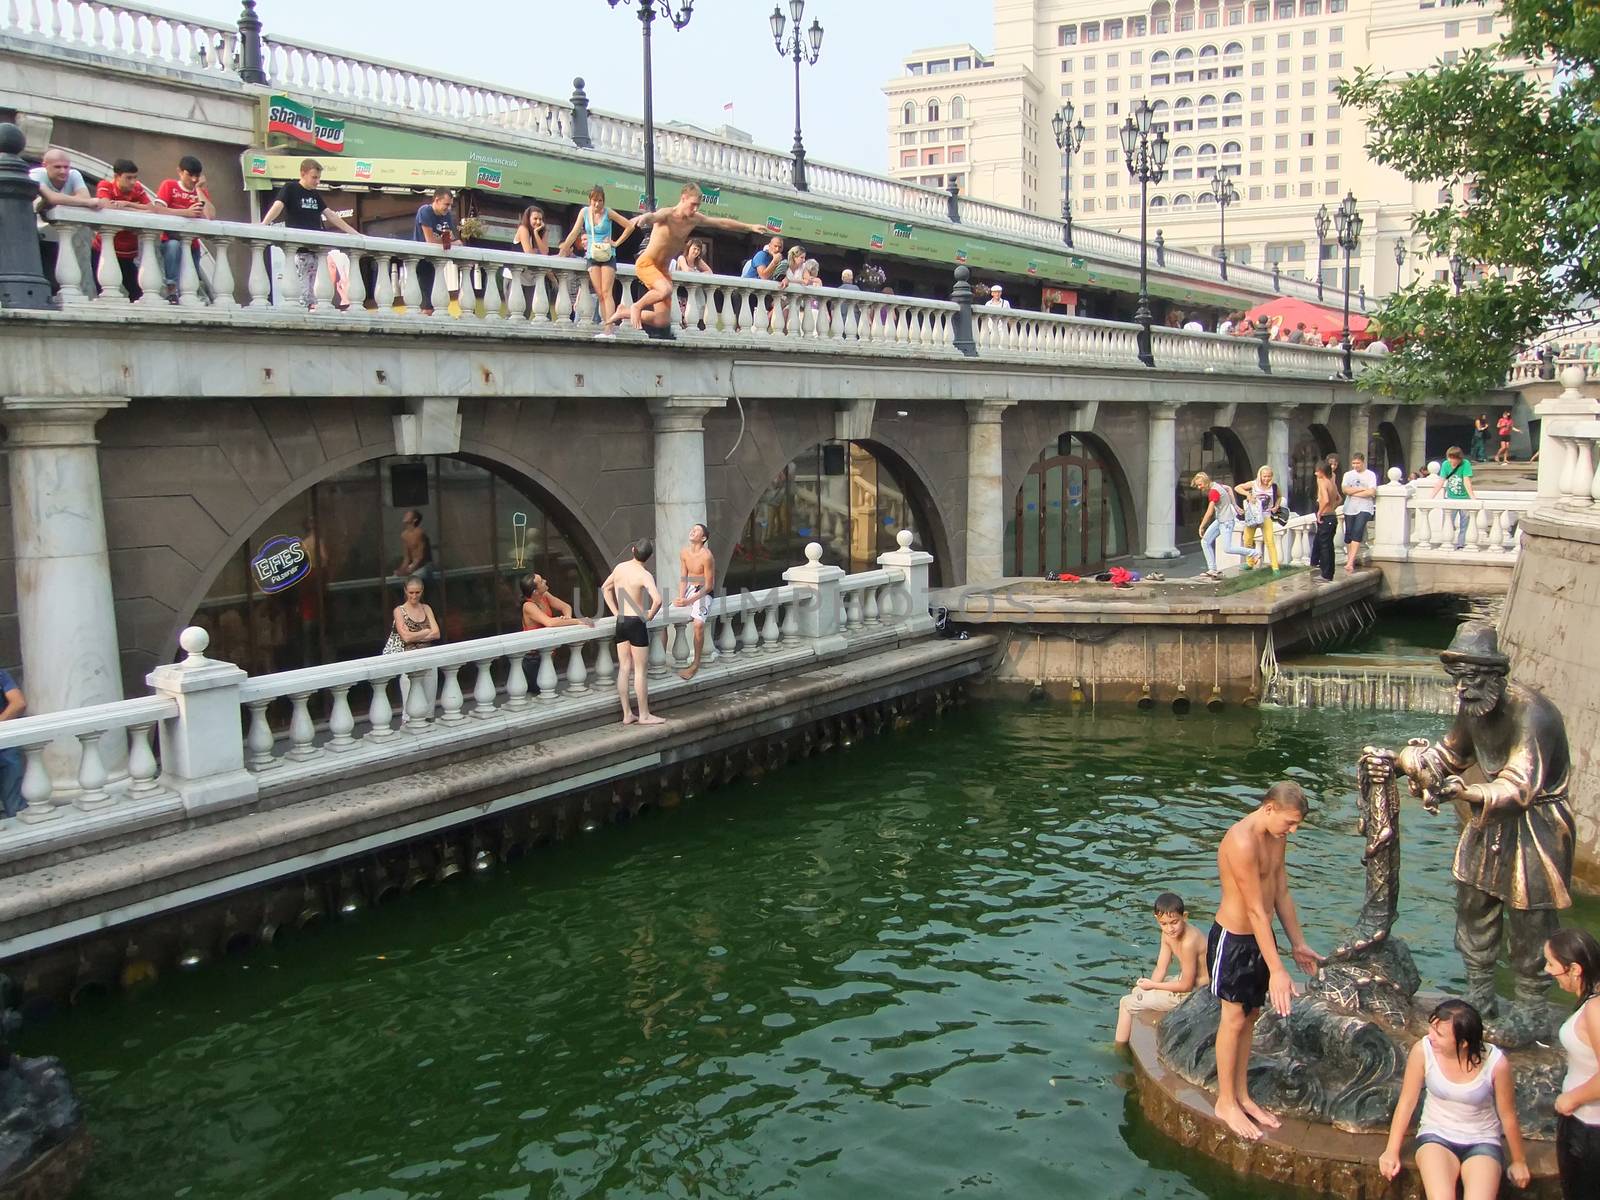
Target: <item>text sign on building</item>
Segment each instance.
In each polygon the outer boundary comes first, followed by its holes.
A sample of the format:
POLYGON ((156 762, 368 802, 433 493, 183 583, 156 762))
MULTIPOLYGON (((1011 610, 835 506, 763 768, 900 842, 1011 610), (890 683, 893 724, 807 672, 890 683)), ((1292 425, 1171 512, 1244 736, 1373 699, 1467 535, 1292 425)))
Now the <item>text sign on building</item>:
POLYGON ((342 153, 345 141, 345 123, 343 119, 335 119, 319 115, 314 107, 283 96, 271 96, 268 109, 267 132, 284 134, 295 140, 313 145, 320 150, 332 153, 342 153))
POLYGON ((299 536, 291 535, 278 535, 265 542, 250 563, 257 586, 265 593, 270 594, 287 589, 302 580, 310 571, 311 563, 299 536))

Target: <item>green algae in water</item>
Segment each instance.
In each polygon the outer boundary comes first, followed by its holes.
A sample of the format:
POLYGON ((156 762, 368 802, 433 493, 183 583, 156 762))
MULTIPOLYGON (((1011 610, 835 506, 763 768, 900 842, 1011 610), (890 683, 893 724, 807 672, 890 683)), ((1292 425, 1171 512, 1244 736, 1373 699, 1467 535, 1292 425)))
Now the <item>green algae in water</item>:
MULTIPOLYGON (((1352 762, 1362 745, 1439 731, 1437 717, 1232 710, 1186 717, 996 705, 964 711, 730 788, 630 826, 607 829, 481 877, 415 893, 322 930, 42 1022, 29 1031, 27 1052, 60 1054, 82 1094, 97 1145, 87 1199, 374 1200, 541 1197, 861 1197, 887 1195, 1250 1197, 1283 1195, 1172 1151, 1127 1101, 1128 1062, 1110 1046, 1117 996, 1154 962, 1150 898, 1177 889, 1203 923, 1215 902, 1214 853, 1220 831, 1278 777, 1299 779, 1317 807, 1290 847, 1293 884, 1312 945, 1325 952, 1358 913, 1362 885, 1352 762)), ((1398 931, 1411 942, 1428 988, 1462 985, 1451 936, 1453 822, 1408 803, 1403 813, 1404 891, 1398 931)))

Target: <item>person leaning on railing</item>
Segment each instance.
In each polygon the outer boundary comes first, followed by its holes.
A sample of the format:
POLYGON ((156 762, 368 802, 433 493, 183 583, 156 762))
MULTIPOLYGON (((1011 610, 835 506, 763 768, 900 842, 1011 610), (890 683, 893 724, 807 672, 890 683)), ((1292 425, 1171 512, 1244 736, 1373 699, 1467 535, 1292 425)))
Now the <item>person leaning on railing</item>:
MULTIPOLYGON (((345 233, 359 236, 359 231, 328 207, 319 192, 322 168, 318 161, 307 158, 300 165, 298 181, 285 182, 262 219, 262 224, 272 224, 281 218, 288 229, 321 232, 326 221, 345 233)), ((308 309, 314 307, 317 252, 303 249, 295 253, 295 270, 302 303, 308 309)))
MULTIPOLYGON (((34 209, 40 213, 58 205, 99 211, 108 206, 106 201, 91 194, 81 173, 71 165, 70 157, 66 151, 53 147, 44 154, 40 166, 29 170, 30 177, 39 187, 34 209)), ((72 230, 59 231, 41 218, 38 223, 42 267, 53 294, 56 289, 56 265, 59 248, 64 241, 70 248, 73 242, 72 230)))

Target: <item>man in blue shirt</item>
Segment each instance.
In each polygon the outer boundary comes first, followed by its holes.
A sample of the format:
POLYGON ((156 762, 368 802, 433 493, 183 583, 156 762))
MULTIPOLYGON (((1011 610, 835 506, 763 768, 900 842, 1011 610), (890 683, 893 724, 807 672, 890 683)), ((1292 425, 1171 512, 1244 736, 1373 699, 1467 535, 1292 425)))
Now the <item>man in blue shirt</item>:
POLYGON ((746 264, 741 277, 771 280, 783 256, 783 242, 781 236, 773 235, 763 249, 759 250, 746 264))
MULTIPOLYGON (((0 816, 13 817, 27 805, 21 794, 21 784, 24 766, 24 759, 21 749, 7 748, 0 751, 0 816)), ((4 707, 0 711, 0 722, 23 716, 27 708, 24 696, 10 672, 0 669, 0 693, 4 699, 4 707)))
MULTIPOLYGON (((418 208, 414 225, 414 240, 442 246, 446 251, 459 236, 453 205, 453 195, 448 188, 436 189, 431 201, 418 208)), ((421 309, 424 315, 432 315, 433 309, 431 300, 435 271, 434 260, 425 258, 419 261, 417 270, 418 282, 421 293, 421 309)))

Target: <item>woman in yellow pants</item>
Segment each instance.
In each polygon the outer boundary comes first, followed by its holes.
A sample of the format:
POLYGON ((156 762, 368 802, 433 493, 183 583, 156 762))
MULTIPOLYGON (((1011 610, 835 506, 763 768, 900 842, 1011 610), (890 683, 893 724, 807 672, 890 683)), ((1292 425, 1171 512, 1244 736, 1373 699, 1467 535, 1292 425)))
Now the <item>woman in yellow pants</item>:
MULTIPOLYGON (((1253 480, 1236 485, 1235 491, 1249 505, 1259 506, 1262 523, 1254 528, 1246 524, 1246 543, 1253 543, 1252 534, 1259 538, 1273 572, 1279 572, 1280 566, 1273 515, 1283 504, 1281 493, 1274 480, 1274 474, 1271 466, 1263 465, 1253 480)), ((1248 562, 1253 567, 1260 563, 1260 550, 1248 562)))

